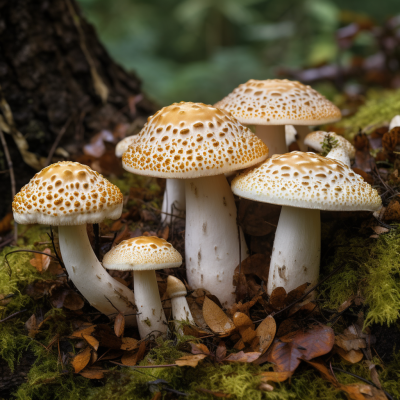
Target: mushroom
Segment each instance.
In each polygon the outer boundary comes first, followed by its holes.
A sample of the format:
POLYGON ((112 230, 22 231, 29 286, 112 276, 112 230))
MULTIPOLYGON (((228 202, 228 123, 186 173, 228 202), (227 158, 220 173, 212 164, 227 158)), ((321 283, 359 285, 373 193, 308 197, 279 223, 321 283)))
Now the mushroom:
MULTIPOLYGON (((199 103, 181 102, 163 108, 150 118, 140 133, 141 140, 130 146, 123 156, 123 167, 130 172, 138 174, 166 178, 186 179, 186 207, 185 258, 188 283, 193 288, 204 288, 217 295, 222 304, 231 305, 234 301, 233 277, 235 268, 239 263, 239 243, 236 216, 237 212, 234 198, 224 173, 252 166, 266 159, 268 152, 267 147, 252 133, 229 114, 211 106, 199 103)), ((247 257, 247 247, 241 234, 242 259, 247 257)))
POLYGON ((390 123, 389 127, 389 131, 394 128, 400 126, 400 115, 395 115, 397 116, 393 117, 390 123))
POLYGON ((58 226, 60 248, 64 263, 70 279, 91 305, 104 314, 111 317, 116 315, 117 310, 125 314, 127 325, 136 325, 134 299, 134 295, 129 289, 109 275, 98 260, 93 251, 88 238, 86 228, 87 223, 93 224, 98 223, 107 218, 117 219, 121 216, 123 196, 117 187, 109 182, 101 175, 86 166, 76 162, 67 161, 50 165, 35 175, 27 185, 14 197, 13 206, 14 219, 20 224, 32 224, 37 223, 58 226))
POLYGON ((172 313, 173 318, 175 322, 175 326, 178 331, 182 334, 182 330, 179 321, 186 321, 195 326, 195 322, 193 318, 186 299, 187 291, 185 286, 182 281, 175 277, 171 275, 167 279, 167 296, 171 299, 172 313))
MULTIPOLYGON (((176 216, 181 217, 185 214, 186 207, 185 194, 185 186, 183 181, 178 179, 166 179, 166 186, 162 206, 161 222, 163 223, 167 222, 172 223, 172 222, 176 216)), ((115 150, 116 157, 122 157, 123 153, 127 150, 129 146, 137 141, 139 136, 137 135, 127 137, 118 143, 115 150)))
POLYGON ((269 295, 277 287, 284 287, 287 292, 306 282, 314 284, 318 281, 320 258, 320 210, 341 211, 359 211, 363 210, 374 211, 380 208, 381 200, 378 192, 367 183, 362 178, 341 162, 312 153, 292 152, 270 158, 259 166, 236 177, 232 183, 232 190, 236 195, 256 201, 282 205, 282 210, 280 216, 275 238, 270 266, 267 290, 269 295))
POLYGON ((351 168, 351 159, 355 159, 355 147, 347 140, 344 137, 333 132, 315 131, 307 135, 304 141, 305 145, 321 153, 327 149, 324 149, 324 145, 327 145, 331 147, 326 157, 343 162, 347 167, 351 168))
POLYGON ((214 106, 231 112, 243 125, 255 125, 256 135, 268 146, 271 156, 275 154, 282 154, 288 152, 285 137, 285 125, 293 125, 299 137, 299 146, 302 151, 307 151, 306 147, 302 142, 309 131, 307 125, 318 125, 337 121, 342 118, 340 111, 335 105, 309 86, 304 85, 296 81, 272 79, 268 80, 252 80, 240 85, 231 93, 214 106))
POLYGON ((169 243, 163 239, 152 236, 140 236, 123 241, 118 245, 109 251, 103 258, 103 264, 107 269, 128 271, 132 269, 134 277, 134 289, 136 304, 138 308, 137 323, 141 339, 150 334, 157 336, 166 334, 168 326, 160 298, 155 271, 161 269, 179 267, 182 263, 182 258, 178 251, 169 243))

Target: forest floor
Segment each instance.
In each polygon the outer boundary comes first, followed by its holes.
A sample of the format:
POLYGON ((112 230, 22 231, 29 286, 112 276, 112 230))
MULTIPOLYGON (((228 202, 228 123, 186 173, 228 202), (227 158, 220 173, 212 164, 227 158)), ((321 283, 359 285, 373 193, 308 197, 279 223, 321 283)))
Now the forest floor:
MULTIPOLYGON (((289 293, 278 287, 269 297, 265 291, 269 260, 280 207, 237 199, 238 215, 251 255, 237 267, 237 302, 229 310, 222 309, 217 296, 200 289, 194 291, 189 288, 187 298, 197 327, 183 325, 177 330, 171 322, 167 339, 140 338, 135 328, 125 327, 123 315, 116 313, 116 319, 111 321, 88 304, 68 279, 59 256, 57 233, 44 226, 18 226, 18 244, 9 247, 12 238, 11 213, 0 222, 1 246, 0 265, 0 399, 171 399, 187 397, 191 399, 229 398, 234 399, 400 399, 400 230, 399 161, 400 129, 388 130, 388 123, 400 108, 400 91, 373 96, 352 116, 333 126, 327 127, 352 139, 356 148, 355 170, 378 189, 385 206, 378 215, 365 212, 322 212, 321 278, 316 288, 303 285, 289 293)), ((184 255, 184 219, 163 226, 160 221, 160 211, 165 181, 121 172, 120 160, 110 157, 110 149, 90 162, 92 167, 102 173, 122 190, 125 201, 124 212, 119 220, 100 224, 100 259, 114 245, 128 238, 143 235, 158 236, 170 241, 180 253, 184 255)), ((157 272, 157 279, 165 311, 169 318, 171 305, 166 293, 166 278, 170 273, 185 281, 185 264, 179 268, 157 272)), ((110 274, 131 288, 131 272, 114 271, 110 274)), ((93 246, 95 241, 92 227, 88 225, 88 233, 93 246)))

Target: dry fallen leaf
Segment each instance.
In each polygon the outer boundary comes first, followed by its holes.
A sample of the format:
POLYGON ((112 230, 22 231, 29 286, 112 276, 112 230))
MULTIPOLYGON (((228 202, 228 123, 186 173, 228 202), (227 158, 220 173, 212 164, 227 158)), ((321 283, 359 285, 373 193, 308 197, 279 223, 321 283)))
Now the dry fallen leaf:
POLYGON ((373 386, 365 384, 350 384, 346 385, 340 385, 340 389, 344 391, 347 396, 349 400, 387 400, 386 396, 382 390, 378 389, 373 386))
POLYGON ((269 305, 276 309, 279 309, 284 307, 285 303, 285 299, 287 294, 285 289, 282 287, 276 287, 272 292, 269 301, 269 305))
POLYGON ((133 366, 137 364, 143 357, 146 349, 146 344, 144 341, 140 343, 139 348, 137 351, 129 351, 125 352, 121 359, 121 363, 128 366, 133 366))
POLYGON ((91 358, 91 347, 87 347, 84 349, 75 356, 72 361, 72 365, 74 368, 74 373, 78 373, 86 367, 89 362, 91 358))
POLYGON ((221 340, 218 345, 215 353, 215 357, 217 362, 220 362, 225 359, 227 350, 226 347, 225 343, 221 340))
POLYGON ((99 341, 92 336, 88 335, 82 335, 82 336, 91 347, 95 350, 97 350, 99 346, 99 341))
POLYGON ((33 315, 26 321, 25 326, 28 331, 28 336, 32 338, 39 332, 39 328, 35 314, 31 314, 33 315))
POLYGON ((91 326, 87 326, 82 329, 75 331, 70 335, 70 338, 83 338, 83 335, 90 335, 95 331, 96 327, 96 325, 89 325, 91 326))
POLYGON ((267 358, 268 361, 274 363, 274 369, 279 372, 284 371, 293 371, 297 368, 301 361, 301 359, 310 360, 314 358, 325 354, 331 351, 334 343, 334 333, 331 327, 321 325, 317 325, 307 331, 299 330, 288 334, 280 338, 273 343, 267 358))
POLYGON ((254 324, 249 317, 245 314, 240 312, 236 312, 233 317, 233 322, 237 329, 238 329, 244 343, 249 343, 256 337, 255 326, 254 324))
POLYGON ((268 372, 263 372, 260 374, 262 383, 263 382, 270 382, 268 381, 275 382, 282 382, 286 380, 292 376, 294 372, 282 372, 266 371, 268 372))
POLYGON ((12 229, 12 225, 13 215, 11 212, 8 212, 0 221, 0 235, 2 235, 6 233, 12 229))
MULTIPOLYGON (((45 272, 48 268, 50 263, 50 257, 46 255, 34 253, 34 258, 30 259, 30 264, 36 268, 39 273, 45 272)), ((50 255, 52 251, 48 248, 47 248, 43 250, 43 252, 50 255)))
POLYGON ((266 317, 256 329, 256 335, 259 339, 253 347, 253 349, 258 351, 262 354, 266 352, 266 351, 270 346, 275 336, 276 330, 276 324, 274 318, 271 316, 266 317))
POLYGON ((201 343, 197 343, 189 342, 191 346, 191 350, 192 354, 204 354, 209 355, 210 353, 209 349, 203 344, 201 343))
POLYGON ((122 336, 125 328, 125 319, 123 314, 119 313, 115 319, 114 326, 114 331, 117 337, 118 337, 122 336))
POLYGON ((362 351, 358 350, 353 350, 347 351, 338 346, 335 346, 335 349, 338 354, 345 360, 353 364, 360 362, 363 358, 363 354, 362 351))
POLYGON ((139 342, 138 340, 133 338, 125 337, 126 338, 122 338, 122 341, 121 350, 124 350, 131 351, 135 349, 139 346, 139 342))
POLYGON ((234 354, 230 354, 229 356, 224 359, 224 361, 235 362, 239 362, 250 363, 258 359, 261 354, 260 352, 251 352, 245 353, 242 351, 239 352, 234 354))
POLYGON ((86 378, 91 379, 100 379, 104 378, 104 374, 110 371, 102 369, 101 368, 93 367, 88 367, 90 368, 86 368, 80 371, 79 374, 86 378))
POLYGON ((335 339, 335 344, 339 347, 346 351, 354 350, 358 350, 362 348, 366 348, 366 343, 364 338, 359 337, 356 330, 351 326, 345 329, 343 333, 336 336, 335 339))
POLYGON ((232 320, 224 313, 220 307, 219 307, 212 301, 206 296, 204 300, 203 307, 203 316, 205 321, 212 331, 222 336, 226 336, 230 335, 235 328, 232 320))
POLYGON ((207 355, 205 354, 194 354, 190 355, 184 356, 175 361, 175 365, 176 364, 179 366, 187 366, 196 367, 201 360, 207 357, 207 355))

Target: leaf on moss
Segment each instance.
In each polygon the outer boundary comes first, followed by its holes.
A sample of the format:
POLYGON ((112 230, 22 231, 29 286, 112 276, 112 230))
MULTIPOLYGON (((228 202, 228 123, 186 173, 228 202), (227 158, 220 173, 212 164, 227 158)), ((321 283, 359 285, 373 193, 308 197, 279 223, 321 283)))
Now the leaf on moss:
POLYGON ((143 359, 146 348, 146 344, 143 340, 143 342, 141 342, 137 351, 136 350, 132 351, 126 351, 122 357, 121 360, 122 364, 129 366, 133 366, 143 359))
MULTIPOLYGON (((50 257, 46 255, 34 253, 34 257, 30 260, 30 264, 35 267, 37 271, 41 273, 46 271, 48 269, 50 262, 50 257)), ((47 248, 42 251, 45 253, 51 255, 51 249, 47 248)))
POLYGON ((221 336, 229 336, 235 328, 235 326, 230 318, 224 313, 220 307, 219 307, 211 300, 206 296, 204 300, 203 307, 203 313, 204 319, 207 324, 213 332, 218 334, 221 336))
POLYGON ((377 400, 387 400, 387 398, 383 391, 372 386, 373 385, 361 384, 350 384, 348 385, 340 385, 340 389, 344 391, 347 396, 349 400, 368 400, 372 399, 377 400))
POLYGON ((229 356, 224 359, 224 361, 250 363, 258 359, 261 354, 260 352, 249 352, 245 353, 242 351, 239 352, 234 354, 230 354, 229 356))
POLYGON ((194 354, 190 355, 184 356, 176 360, 175 359, 175 364, 177 364, 179 366, 187 366, 196 367, 201 360, 207 357, 207 355, 205 354, 194 354))
POLYGON ((91 347, 87 347, 84 349, 73 358, 72 363, 73 368, 75 373, 78 373, 85 368, 88 364, 91 358, 91 347))
POLYGON ((91 379, 100 379, 104 378, 105 373, 110 372, 107 370, 102 369, 99 367, 89 367, 80 371, 79 374, 86 378, 91 379))
POLYGON ((194 354, 204 354, 209 355, 210 353, 210 352, 206 345, 205 345, 201 343, 196 343, 190 342, 191 349, 191 353, 194 354))
POLYGON ((362 351, 358 350, 353 350, 347 351, 338 346, 335 345, 335 349, 336 351, 340 356, 342 358, 346 361, 351 363, 354 364, 359 362, 363 359, 363 355, 362 351))
POLYGON ((286 380, 292 376, 294 372, 288 372, 290 371, 281 372, 267 371, 260 374, 262 383, 263 382, 270 382, 268 381, 275 382, 282 382, 286 380))

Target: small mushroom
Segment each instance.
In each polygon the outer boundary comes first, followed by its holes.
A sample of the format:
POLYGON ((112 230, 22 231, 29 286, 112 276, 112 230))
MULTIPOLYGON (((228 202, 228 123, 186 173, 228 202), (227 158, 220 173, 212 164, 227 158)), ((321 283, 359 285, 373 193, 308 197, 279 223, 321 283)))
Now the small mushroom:
POLYGON ((172 313, 173 318, 175 322, 176 329, 182 333, 179 321, 186 321, 195 326, 195 322, 193 318, 186 299, 187 291, 185 286, 182 281, 175 277, 170 275, 167 280, 167 296, 171 299, 172 313))
POLYGON ((13 205, 14 220, 20 224, 32 224, 36 223, 48 225, 58 226, 60 248, 62 256, 69 278, 92 306, 109 317, 115 317, 117 310, 125 314, 127 325, 136 325, 136 320, 132 314, 135 312, 133 293, 125 286, 110 276, 98 260, 92 249, 87 234, 86 223, 96 224, 107 218, 117 219, 121 216, 123 196, 118 188, 89 167, 76 162, 67 161, 50 165, 39 172, 21 190, 14 198, 13 205))
MULTIPOLYGON (((186 210, 185 187, 184 181, 177 179, 166 179, 166 186, 163 198, 161 220, 162 223, 171 223, 177 217, 183 217, 186 210)), ((134 135, 125 138, 117 144, 115 151, 116 157, 122 157, 123 153, 127 150, 130 145, 135 143, 140 137, 139 135, 134 135)))
POLYGON ((390 123, 389 127, 389 131, 394 128, 400 126, 400 115, 395 115, 397 116, 393 117, 390 123))
MULTIPOLYGON (((128 171, 136 174, 167 178, 185 179, 186 189, 185 259, 188 282, 193 289, 204 288, 217 296, 223 305, 228 306, 232 305, 235 299, 233 281, 234 270, 239 263, 239 242, 236 218, 237 212, 234 197, 224 173, 252 166, 266 159, 268 150, 264 143, 228 113, 201 103, 181 102, 163 108, 150 118, 140 133, 140 141, 130 146, 123 156, 123 167, 128 171)), ((241 259, 247 258, 247 246, 241 234, 241 259)))
POLYGON ((255 134, 268 146, 270 157, 275 154, 282 154, 288 152, 285 137, 285 125, 293 125, 298 135, 300 149, 306 152, 306 147, 303 143, 305 137, 309 131, 308 126, 317 125, 338 121, 341 117, 341 112, 336 106, 315 90, 308 86, 296 81, 272 79, 268 80, 252 80, 240 85, 231 93, 214 106, 227 110, 243 124, 248 125, 255 125, 255 134))
POLYGON ((140 335, 143 338, 150 334, 157 336, 166 334, 167 330, 167 323, 160 298, 155 271, 161 269, 179 267, 182 263, 182 258, 178 251, 169 243, 163 239, 151 236, 141 236, 123 241, 107 253, 103 259, 103 264, 107 269, 128 271, 132 269, 134 276, 134 289, 136 304, 138 309, 137 322, 140 335))
POLYGON ((346 166, 351 167, 351 160, 355 158, 355 147, 347 140, 343 136, 339 135, 334 132, 316 131, 307 135, 304 141, 305 145, 319 152, 322 152, 326 149, 323 148, 325 143, 329 142, 332 148, 326 155, 326 157, 343 162, 346 166))
POLYGON ((375 211, 381 207, 381 199, 377 191, 349 168, 342 163, 313 153, 305 153, 297 151, 270 158, 259 166, 236 177, 232 183, 232 190, 237 195, 251 200, 281 205, 282 207, 274 242, 270 266, 267 290, 269 295, 277 287, 284 287, 288 292, 306 282, 313 284, 317 282, 319 274, 320 258, 320 210, 341 211, 375 211))

